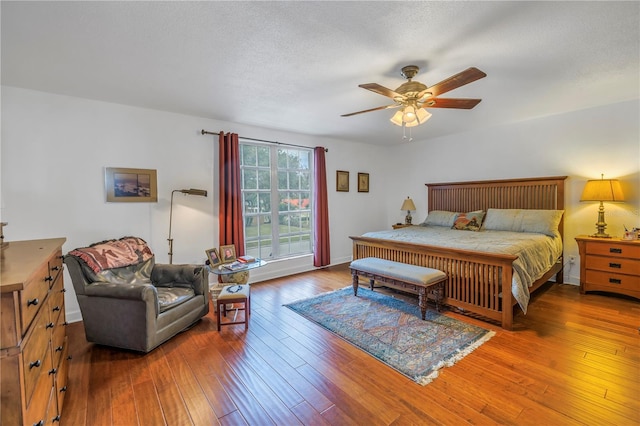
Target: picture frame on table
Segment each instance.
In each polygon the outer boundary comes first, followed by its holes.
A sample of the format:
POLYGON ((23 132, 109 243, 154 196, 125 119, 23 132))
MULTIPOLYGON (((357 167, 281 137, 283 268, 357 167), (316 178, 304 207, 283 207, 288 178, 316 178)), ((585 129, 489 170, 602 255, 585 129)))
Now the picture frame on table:
POLYGON ((105 167, 105 189, 107 202, 158 202, 157 189, 157 171, 154 169, 143 169, 125 168, 105 167))
POLYGON ((358 173, 358 192, 369 192, 369 173, 358 173))
POLYGON ((224 245, 220 247, 220 249, 219 254, 222 261, 222 263, 228 263, 236 260, 236 254, 235 245, 224 245))
POLYGON ((222 261, 217 248, 213 248, 211 249, 205 250, 209 263, 209 266, 212 268, 216 267, 222 264, 222 261))
POLYGON ((341 192, 349 192, 349 172, 347 171, 337 170, 336 173, 336 191, 341 192))

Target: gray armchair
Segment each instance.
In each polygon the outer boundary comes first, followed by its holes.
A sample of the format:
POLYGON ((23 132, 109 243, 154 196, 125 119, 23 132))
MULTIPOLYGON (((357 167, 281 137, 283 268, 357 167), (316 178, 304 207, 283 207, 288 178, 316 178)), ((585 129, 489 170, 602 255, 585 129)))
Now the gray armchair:
POLYGON ((87 340, 98 344, 144 352, 149 352, 159 345, 192 325, 209 312, 208 293, 208 277, 203 265, 177 265, 155 264, 155 256, 139 264, 104 270, 97 273, 88 266, 81 258, 68 253, 63 260, 68 268, 82 314, 87 340))

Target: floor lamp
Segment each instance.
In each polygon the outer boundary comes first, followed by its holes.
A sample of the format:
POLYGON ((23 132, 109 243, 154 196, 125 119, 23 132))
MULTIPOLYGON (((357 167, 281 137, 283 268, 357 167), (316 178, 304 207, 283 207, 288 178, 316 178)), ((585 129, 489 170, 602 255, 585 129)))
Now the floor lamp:
POLYGON ((173 190, 171 194, 170 212, 169 235, 168 239, 169 247, 169 264, 172 264, 173 250, 172 227, 172 217, 173 199, 174 193, 179 192, 188 195, 207 196, 207 191, 200 189, 182 189, 180 190, 173 190))

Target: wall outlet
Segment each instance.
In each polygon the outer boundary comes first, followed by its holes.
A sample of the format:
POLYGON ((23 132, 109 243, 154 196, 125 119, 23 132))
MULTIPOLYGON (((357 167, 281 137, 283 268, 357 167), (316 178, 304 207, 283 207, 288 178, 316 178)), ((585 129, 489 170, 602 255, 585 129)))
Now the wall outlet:
POLYGON ((574 264, 576 260, 576 256, 571 255, 570 257, 569 255, 569 263, 573 264, 573 262, 574 264))

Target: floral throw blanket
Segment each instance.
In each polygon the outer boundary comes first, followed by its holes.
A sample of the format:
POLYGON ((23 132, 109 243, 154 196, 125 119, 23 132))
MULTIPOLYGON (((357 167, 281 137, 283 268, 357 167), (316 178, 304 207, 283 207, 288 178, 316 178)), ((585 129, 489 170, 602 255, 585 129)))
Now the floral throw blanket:
POLYGON ((96 274, 104 270, 139 264, 148 260, 153 257, 153 253, 144 240, 137 237, 124 237, 118 240, 109 240, 94 244, 85 248, 79 248, 71 251, 67 254, 81 258, 96 274))

